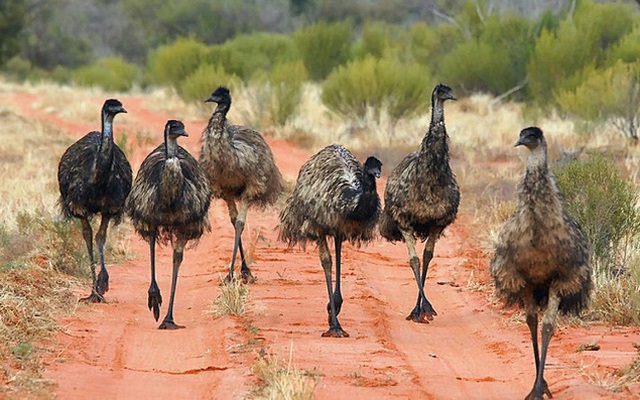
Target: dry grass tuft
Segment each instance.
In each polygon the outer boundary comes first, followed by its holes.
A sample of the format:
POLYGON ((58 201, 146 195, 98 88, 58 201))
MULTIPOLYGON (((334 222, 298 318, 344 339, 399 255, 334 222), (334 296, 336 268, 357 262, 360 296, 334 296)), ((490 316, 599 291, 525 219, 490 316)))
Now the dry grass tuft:
POLYGON ((275 356, 267 355, 261 355, 256 363, 252 368, 252 373, 261 381, 261 387, 253 393, 252 398, 258 399, 281 400, 303 400, 312 399, 315 388, 319 380, 318 375, 299 370, 292 365, 292 356, 293 346, 291 346, 289 357, 289 361, 285 363, 283 360, 275 356))
POLYGON ((633 385, 640 383, 640 356, 637 359, 627 366, 623 367, 611 372, 602 373, 589 371, 589 366, 582 366, 580 370, 583 376, 585 376, 588 382, 592 384, 603 388, 608 391, 616 393, 629 389, 633 385))
POLYGON ((228 315, 232 315, 239 316, 243 315, 246 309, 249 292, 247 286, 238 279, 228 282, 224 281, 221 276, 222 283, 220 286, 221 291, 217 298, 214 301, 211 307, 211 313, 217 316, 228 315))

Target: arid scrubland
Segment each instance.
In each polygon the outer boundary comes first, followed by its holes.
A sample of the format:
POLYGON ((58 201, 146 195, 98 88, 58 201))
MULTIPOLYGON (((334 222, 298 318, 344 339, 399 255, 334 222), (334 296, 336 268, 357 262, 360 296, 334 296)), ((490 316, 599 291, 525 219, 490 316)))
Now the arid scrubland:
MULTIPOLYGON (((47 349, 46 339, 51 332, 61 328, 55 320, 75 309, 74 283, 88 278, 87 262, 80 230, 74 221, 61 221, 56 203, 58 195, 55 173, 60 155, 74 139, 58 128, 22 115, 18 107, 10 101, 12 93, 25 92, 35 97, 30 106, 68 121, 73 121, 97 130, 98 116, 91 98, 143 97, 147 108, 169 112, 182 120, 206 121, 211 114, 211 106, 187 104, 168 90, 135 90, 126 94, 106 93, 95 90, 44 84, 18 85, 0 82, 0 149, 0 249, 2 260, 0 266, 0 316, 3 341, 0 345, 0 367, 4 372, 3 382, 13 382, 12 395, 41 390, 47 385, 40 378, 41 366, 38 353, 47 349)), ((588 131, 572 120, 565 119, 555 113, 545 114, 516 103, 500 102, 489 96, 477 94, 450 103, 445 113, 447 129, 451 139, 452 168, 461 187, 461 223, 474 244, 489 256, 500 225, 514 209, 516 184, 524 170, 524 153, 513 147, 519 131, 526 126, 536 125, 544 129, 548 141, 551 165, 558 169, 571 158, 584 159, 600 153, 614 163, 623 178, 637 190, 637 178, 640 171, 640 152, 611 127, 604 126, 588 131)), ((234 94, 234 106, 229 115, 229 121, 257 127, 269 137, 291 141, 314 152, 331 143, 340 142, 362 159, 369 154, 376 155, 383 163, 383 178, 409 152, 417 148, 429 124, 429 109, 425 109, 417 117, 398 121, 391 135, 388 120, 370 118, 355 124, 330 113, 321 103, 319 85, 305 84, 300 114, 282 127, 274 127, 260 109, 267 106, 259 101, 253 87, 243 87, 234 94)), ((633 243, 637 237, 628 237, 627 258, 619 275, 607 278, 603 298, 595 297, 588 319, 614 323, 639 323, 640 303, 640 251, 633 243), (608 310, 619 309, 626 303, 625 315, 614 320, 607 319, 608 310)), ((157 137, 157 126, 140 131, 123 121, 116 126, 116 141, 131 149, 143 140, 157 137)), ((133 232, 128 224, 114 230, 109 250, 113 261, 127 257, 126 240, 133 232)))

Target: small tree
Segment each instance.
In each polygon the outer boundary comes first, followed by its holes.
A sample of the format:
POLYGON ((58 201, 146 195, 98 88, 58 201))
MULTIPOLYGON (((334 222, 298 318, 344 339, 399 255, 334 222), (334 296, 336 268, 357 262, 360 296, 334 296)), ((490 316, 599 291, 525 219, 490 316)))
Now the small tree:
POLYGON ((591 122, 607 121, 612 123, 616 128, 626 136, 637 141, 640 127, 640 62, 629 64, 619 61, 610 68, 600 70, 594 69, 590 70, 584 80, 575 90, 561 92, 556 96, 556 100, 562 110, 591 122))
POLYGON ((349 22, 340 22, 328 24, 329 23, 321 22, 316 24, 308 26, 298 31, 294 35, 294 40, 311 79, 315 81, 321 81, 329 75, 334 68, 347 62, 350 58, 353 29, 349 22))

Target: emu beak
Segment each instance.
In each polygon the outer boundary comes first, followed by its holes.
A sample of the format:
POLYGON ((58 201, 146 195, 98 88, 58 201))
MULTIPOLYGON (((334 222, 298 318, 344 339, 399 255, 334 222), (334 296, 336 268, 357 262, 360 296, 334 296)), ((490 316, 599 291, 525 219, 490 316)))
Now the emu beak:
POLYGON ((126 109, 124 107, 121 107, 120 111, 119 109, 119 113, 128 113, 126 109))
POLYGON ((378 168, 377 168, 372 171, 373 173, 376 178, 380 178, 381 176, 381 170, 378 168))
POLYGON ((214 98, 212 97, 214 96, 211 96, 204 100, 205 104, 207 102, 215 102, 214 98))

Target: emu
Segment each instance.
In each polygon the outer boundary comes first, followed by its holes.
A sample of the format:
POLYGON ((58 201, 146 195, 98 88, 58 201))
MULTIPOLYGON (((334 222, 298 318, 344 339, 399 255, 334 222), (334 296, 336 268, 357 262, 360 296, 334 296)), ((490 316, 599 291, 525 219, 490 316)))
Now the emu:
POLYGON ((183 252, 187 243, 191 240, 198 240, 210 227, 207 216, 211 195, 207 180, 196 159, 186 150, 177 144, 177 139, 182 136, 188 136, 183 123, 177 120, 168 120, 164 129, 164 142, 150 153, 144 160, 136 177, 131 194, 127 202, 127 210, 136 231, 150 246, 151 281, 148 293, 148 308, 153 311, 154 319, 158 320, 162 298, 155 276, 155 244, 165 245, 171 241, 173 248, 173 263, 170 299, 167 313, 158 329, 173 329, 184 328, 174 322, 173 310, 178 274, 183 258, 183 252))
POLYGON ((222 199, 226 202, 231 222, 234 227, 235 233, 233 252, 227 281, 234 280, 234 267, 238 250, 241 258, 241 275, 243 282, 254 282, 255 278, 247 265, 241 238, 249 206, 256 206, 262 208, 274 204, 283 190, 282 177, 275 163, 272 151, 261 134, 250 128, 237 125, 230 125, 226 117, 231 105, 231 97, 228 88, 220 86, 204 102, 216 102, 217 106, 211 117, 203 135, 200 163, 209 181, 213 197, 222 199))
POLYGON ((563 200, 554 175, 547 166, 547 145, 541 129, 537 127, 529 127, 522 130, 515 146, 525 146, 530 151, 526 163, 526 171, 518 187, 518 202, 515 212, 502 228, 490 267, 498 294, 506 299, 506 304, 517 304, 524 309, 531 336, 536 370, 536 378, 532 391, 526 396, 526 400, 541 400, 545 393, 550 399, 552 395, 543 376, 548 344, 554 332, 558 311, 564 314, 570 313, 577 314, 587 306, 591 284, 591 273, 588 244, 579 225, 563 208, 563 200), (541 353, 538 346, 538 315, 542 311, 541 353))
POLYGON ((119 100, 109 99, 103 105, 101 112, 102 131, 92 131, 74 143, 63 153, 58 166, 58 179, 60 195, 59 204, 65 218, 75 217, 81 220, 83 236, 89 256, 92 279, 92 293, 82 300, 95 303, 105 302, 104 295, 109 289, 109 277, 104 258, 104 253, 109 221, 114 221, 115 226, 121 222, 125 201, 131 189, 132 177, 131 167, 123 151, 113 141, 113 123, 115 115, 127 112, 119 100), (100 271, 96 278, 93 245, 93 234, 90 222, 93 216, 101 213, 101 222, 95 238, 99 253, 100 271))
POLYGON ((459 187, 449 165, 448 135, 446 131, 444 117, 444 101, 456 99, 450 87, 439 83, 433 90, 431 99, 432 111, 429 129, 422 141, 420 149, 409 154, 396 166, 389 177, 384 196, 385 204, 380 224, 380 234, 389 241, 404 241, 408 248, 409 260, 418 288, 418 295, 416 305, 406 319, 420 323, 428 323, 437 313, 428 300, 424 292, 424 286, 430 261, 433 256, 436 242, 445 228, 456 219, 460 196, 459 187), (420 261, 415 249, 416 239, 427 240, 423 251, 422 272, 420 268, 420 261))
POLYGON ((294 189, 280 214, 280 227, 279 240, 288 243, 290 248, 299 243, 303 248, 307 241, 317 241, 321 264, 324 270, 329 300, 327 307, 329 326, 329 330, 323 333, 322 337, 349 337, 348 333, 343 330, 338 320, 338 316, 343 302, 340 283, 341 267, 341 246, 345 240, 357 245, 371 241, 375 235, 375 229, 380 213, 380 200, 376 190, 375 178, 380 177, 382 164, 376 157, 369 157, 362 166, 350 151, 341 145, 334 144, 324 148, 313 156, 302 166, 294 189), (332 259, 327 243, 327 236, 333 236, 335 245, 335 261, 336 265, 335 292, 332 287, 332 259))

